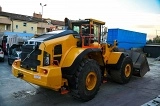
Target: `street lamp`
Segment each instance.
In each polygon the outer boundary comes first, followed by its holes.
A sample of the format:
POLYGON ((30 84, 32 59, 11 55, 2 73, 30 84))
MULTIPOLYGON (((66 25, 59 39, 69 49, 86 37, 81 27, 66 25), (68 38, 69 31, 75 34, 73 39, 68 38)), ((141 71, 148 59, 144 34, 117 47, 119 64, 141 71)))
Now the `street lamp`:
POLYGON ((43 7, 48 5, 46 4, 43 5, 41 2, 40 5, 42 8, 42 14, 41 12, 42 17, 42 23, 41 24, 42 32, 43 34, 43 27, 42 29, 43 17, 43 7))
POLYGON ((43 19, 43 7, 48 5, 46 4, 43 5, 41 2, 40 5, 42 8, 42 15, 41 13, 43 19))

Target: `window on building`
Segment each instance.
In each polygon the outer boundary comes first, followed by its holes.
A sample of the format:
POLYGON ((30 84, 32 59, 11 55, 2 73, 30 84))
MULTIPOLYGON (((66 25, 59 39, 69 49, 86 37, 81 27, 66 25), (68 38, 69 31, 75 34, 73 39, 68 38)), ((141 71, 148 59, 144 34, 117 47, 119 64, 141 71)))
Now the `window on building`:
POLYGON ((10 30, 10 25, 5 25, 5 30, 10 30))
POLYGON ((31 30, 33 30, 33 27, 31 27, 31 30))
POLYGON ((46 29, 48 33, 49 32, 52 30, 49 28, 46 29))
POLYGON ((27 22, 26 24, 24 21, 23 26, 27 26, 27 22))
POLYGON ((16 29, 18 29, 18 25, 16 25, 16 29))

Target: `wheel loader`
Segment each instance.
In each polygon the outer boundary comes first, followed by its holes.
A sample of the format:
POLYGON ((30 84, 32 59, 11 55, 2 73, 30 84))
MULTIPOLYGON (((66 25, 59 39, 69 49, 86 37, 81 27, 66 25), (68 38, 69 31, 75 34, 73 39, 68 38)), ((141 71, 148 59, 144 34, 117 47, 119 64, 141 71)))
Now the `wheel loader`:
POLYGON ((12 66, 12 72, 14 76, 21 79, 26 81, 43 87, 52 89, 56 91, 60 91, 63 94, 69 92, 75 98, 79 100, 86 101, 93 99, 99 90, 102 83, 105 82, 107 77, 110 76, 115 82, 123 84, 128 83, 130 80, 132 75, 143 77, 149 70, 148 62, 144 54, 132 51, 122 51, 115 49, 117 46, 117 41, 114 42, 114 45, 110 45, 106 43, 102 42, 104 37, 103 36, 106 31, 103 31, 105 23, 101 21, 94 19, 74 20, 70 20, 67 18, 65 18, 65 30, 58 30, 46 33, 35 37, 29 40, 23 44, 22 48, 21 59, 19 60, 15 60, 12 66))

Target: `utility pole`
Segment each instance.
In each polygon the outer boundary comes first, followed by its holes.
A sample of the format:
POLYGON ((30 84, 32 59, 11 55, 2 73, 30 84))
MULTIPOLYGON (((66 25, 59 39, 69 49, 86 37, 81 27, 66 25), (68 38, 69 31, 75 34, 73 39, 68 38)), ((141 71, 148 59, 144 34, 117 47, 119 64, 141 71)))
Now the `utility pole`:
POLYGON ((158 36, 160 31, 160 30, 156 30, 156 36, 158 36))
POLYGON ((42 18, 42 24, 41 22, 42 34, 43 32, 43 27, 42 29, 43 19, 43 7, 48 5, 46 4, 43 5, 41 2, 40 5, 42 8, 42 14, 41 12, 42 18))

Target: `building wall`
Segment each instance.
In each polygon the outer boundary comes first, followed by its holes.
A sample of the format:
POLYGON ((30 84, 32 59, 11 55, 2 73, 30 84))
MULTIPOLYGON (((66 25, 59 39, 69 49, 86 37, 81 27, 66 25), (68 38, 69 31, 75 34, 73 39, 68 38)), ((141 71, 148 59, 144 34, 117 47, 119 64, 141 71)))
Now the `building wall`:
POLYGON ((0 16, 0 32, 9 31, 11 31, 11 23, 10 19, 6 18, 8 17, 0 16))
POLYGON ((0 32, 4 32, 5 30, 5 25, 4 24, 0 24, 0 32))
POLYGON ((39 22, 38 24, 37 22, 37 27, 48 28, 55 26, 54 25, 46 23, 39 22))
POLYGON ((37 27, 37 33, 35 34, 40 34, 45 33, 45 28, 43 28, 37 27))
POLYGON ((8 17, 0 16, 0 24, 11 24, 11 21, 8 17))
POLYGON ((31 33, 36 34, 37 32, 37 23, 31 22, 21 21, 17 20, 13 20, 13 24, 12 22, 13 28, 13 32, 18 32, 27 33, 31 33))
POLYGON ((39 22, 38 24, 37 22, 37 34, 40 34, 48 32, 47 28, 48 29, 51 29, 49 28, 54 27, 54 25, 46 23, 39 22))
POLYGON ((7 24, 1 24, 0 22, 0 32, 9 31, 11 31, 11 25, 7 24))
MULTIPOLYGON (((12 20, 9 18, 4 16, 0 16, 0 32, 8 31, 13 32, 29 33, 38 34, 47 33, 45 32, 52 31, 50 30, 54 27, 57 27, 56 31, 58 29, 62 29, 63 26, 59 25, 54 25, 52 24, 50 19, 47 20, 47 22, 30 22, 18 20, 12 20)), ((38 18, 37 14, 33 14, 36 15, 38 18)), ((41 17, 40 14, 39 16, 41 17)))
POLYGON ((0 32, 9 31, 11 31, 11 25, 5 24, 1 24, 0 22, 0 32))
POLYGON ((40 18, 42 18, 42 14, 33 13, 33 17, 40 18))

